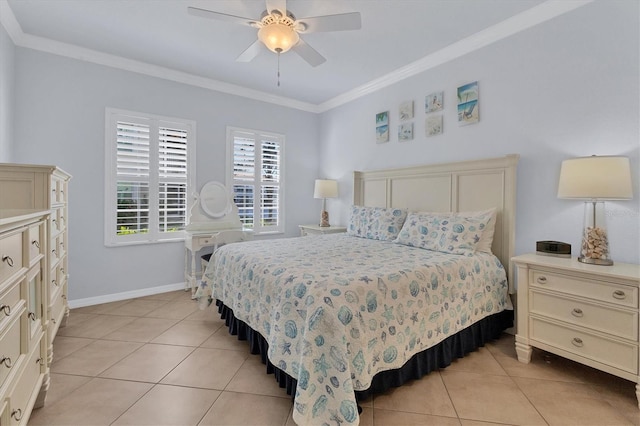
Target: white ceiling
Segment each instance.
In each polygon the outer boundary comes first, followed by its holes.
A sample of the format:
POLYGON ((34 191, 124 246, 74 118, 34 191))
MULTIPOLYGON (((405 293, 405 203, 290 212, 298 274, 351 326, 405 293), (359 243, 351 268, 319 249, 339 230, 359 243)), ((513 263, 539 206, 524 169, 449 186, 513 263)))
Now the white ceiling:
POLYGON ((344 97, 355 96, 376 82, 405 77, 411 64, 427 67, 436 65, 466 52, 572 9, 585 1, 544 0, 289 0, 287 6, 298 18, 352 12, 361 12, 362 30, 306 34, 302 38, 328 60, 314 69, 292 51, 282 55, 280 60, 281 86, 276 86, 277 56, 266 49, 249 63, 235 62, 235 58, 255 40, 257 29, 193 16, 187 13, 188 5, 258 20, 265 7, 264 0, 2 0, 4 4, 2 22, 16 44, 85 59, 95 57, 95 61, 137 70, 184 81, 191 79, 198 84, 258 98, 287 100, 312 110, 323 105, 328 106, 344 97))

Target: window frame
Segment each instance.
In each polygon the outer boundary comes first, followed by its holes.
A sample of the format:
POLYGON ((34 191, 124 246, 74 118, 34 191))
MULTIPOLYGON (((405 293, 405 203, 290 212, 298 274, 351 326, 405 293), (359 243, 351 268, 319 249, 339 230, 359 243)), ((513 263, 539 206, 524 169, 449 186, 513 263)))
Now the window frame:
POLYGON ((189 216, 193 201, 191 195, 195 186, 195 176, 196 122, 192 120, 131 111, 106 107, 105 112, 105 193, 104 244, 108 247, 112 247, 184 241, 185 237, 185 231, 168 232, 160 232, 159 208, 160 204, 158 192, 162 180, 159 176, 160 160, 159 153, 160 127, 173 127, 187 132, 187 171, 185 196, 186 200, 185 228, 188 224, 189 216), (118 121, 128 121, 149 126, 149 217, 149 232, 124 235, 118 235, 115 231, 117 223, 117 184, 118 180, 117 169, 118 156, 117 145, 117 125, 118 121))
POLYGON ((285 151, 285 135, 268 131, 259 130, 228 126, 227 129, 227 141, 226 148, 227 152, 226 175, 225 184, 235 199, 234 184, 243 184, 254 185, 253 198, 253 218, 261 217, 259 213, 262 207, 261 202, 261 198, 256 199, 256 194, 260 194, 262 185, 273 185, 273 182, 256 179, 261 172, 262 154, 259 159, 256 155, 255 163, 254 178, 249 184, 247 180, 240 180, 236 181, 234 178, 234 140, 236 135, 241 135, 253 134, 255 142, 262 142, 265 138, 279 143, 279 166, 278 173, 279 179, 277 183, 278 189, 278 225, 275 227, 262 227, 255 219, 253 228, 242 227, 248 231, 252 231, 254 235, 268 235, 281 234, 285 232, 285 151))

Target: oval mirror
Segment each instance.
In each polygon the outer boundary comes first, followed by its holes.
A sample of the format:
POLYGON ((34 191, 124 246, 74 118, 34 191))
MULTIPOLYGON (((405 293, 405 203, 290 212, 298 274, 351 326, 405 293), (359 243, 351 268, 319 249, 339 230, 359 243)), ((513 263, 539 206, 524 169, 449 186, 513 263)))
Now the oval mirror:
POLYGON ((230 212, 230 202, 229 195, 224 185, 219 182, 214 181, 210 181, 203 186, 200 192, 200 203, 203 211, 209 216, 213 218, 221 218, 230 212))

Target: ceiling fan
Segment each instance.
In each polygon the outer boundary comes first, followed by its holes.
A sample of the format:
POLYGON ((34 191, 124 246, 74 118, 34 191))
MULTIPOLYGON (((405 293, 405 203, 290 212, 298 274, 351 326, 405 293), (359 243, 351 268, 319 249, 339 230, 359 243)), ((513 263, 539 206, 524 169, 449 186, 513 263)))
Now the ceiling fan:
POLYGON ((188 13, 192 15, 212 19, 245 25, 258 29, 258 39, 239 55, 235 60, 241 62, 249 62, 259 54, 263 45, 279 55, 291 49, 312 66, 315 67, 327 61, 324 57, 302 39, 299 35, 315 32, 328 32, 333 31, 356 30, 361 29, 361 18, 359 12, 320 16, 298 19, 286 8, 286 0, 266 0, 266 9, 262 14, 261 19, 256 20, 194 7, 188 7, 188 13))

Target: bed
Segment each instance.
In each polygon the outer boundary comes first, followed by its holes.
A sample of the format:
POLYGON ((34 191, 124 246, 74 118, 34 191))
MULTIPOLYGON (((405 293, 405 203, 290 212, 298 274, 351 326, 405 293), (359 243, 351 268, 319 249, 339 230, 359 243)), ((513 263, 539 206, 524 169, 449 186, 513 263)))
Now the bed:
POLYGON ((297 424, 358 424, 358 399, 420 377, 479 347, 512 325, 513 314, 509 293, 510 260, 514 244, 515 180, 518 155, 510 155, 502 158, 354 173, 354 199, 348 233, 229 244, 216 250, 206 270, 197 295, 215 301, 232 334, 249 341, 252 353, 259 353, 280 384, 294 397, 293 417, 297 424), (494 228, 488 241, 488 228, 494 228))

